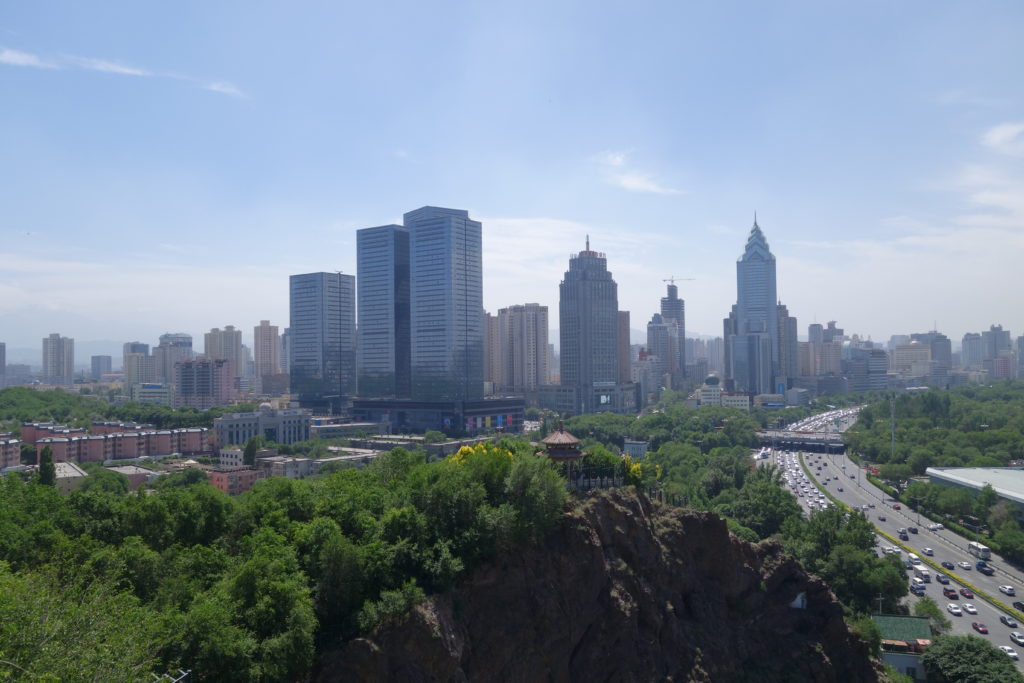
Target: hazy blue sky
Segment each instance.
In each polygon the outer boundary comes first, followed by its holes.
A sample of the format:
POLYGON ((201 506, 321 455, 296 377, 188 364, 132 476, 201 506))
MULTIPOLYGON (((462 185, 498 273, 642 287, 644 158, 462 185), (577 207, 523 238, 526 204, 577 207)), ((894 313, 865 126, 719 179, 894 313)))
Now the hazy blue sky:
POLYGON ((157 334, 235 324, 247 332, 262 318, 287 326, 287 275, 320 270, 355 272, 355 228, 400 221, 402 213, 426 204, 464 208, 484 223, 485 303, 488 310, 533 301, 548 305, 556 327, 558 282, 589 232, 593 248, 605 252, 635 329, 646 326, 670 275, 697 279, 680 283, 692 333, 716 334, 735 297, 735 266, 755 211, 778 261, 778 294, 801 325, 836 319, 844 329, 877 339, 937 327, 954 338, 1000 322, 1015 335, 1024 334, 1020 273, 1024 263, 1024 3, 972 1, 796 2, 519 2, 504 3, 180 2, 2 2, 0 17, 0 342, 35 347, 51 331, 77 338, 155 341, 157 334))

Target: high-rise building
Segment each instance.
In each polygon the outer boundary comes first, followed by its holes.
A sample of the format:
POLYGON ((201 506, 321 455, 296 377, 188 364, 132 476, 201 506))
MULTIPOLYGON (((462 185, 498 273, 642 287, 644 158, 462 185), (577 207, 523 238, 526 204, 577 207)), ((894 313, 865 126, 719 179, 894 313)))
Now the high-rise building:
POLYGON ((172 385, 174 380, 174 368, 177 361, 193 358, 192 336, 185 333, 166 333, 159 336, 159 345, 153 348, 153 354, 156 378, 156 382, 172 385))
POLYGON ((501 391, 512 393, 536 393, 547 381, 548 372, 547 357, 548 321, 548 307, 534 303, 499 309, 497 319, 498 355, 498 385, 501 391))
POLYGON ((270 325, 269 320, 262 320, 259 325, 254 327, 254 344, 255 376, 260 377, 281 373, 280 350, 280 338, 277 326, 270 325))
POLYGON ((233 369, 229 360, 200 357, 200 358, 179 360, 175 365, 173 400, 173 408, 193 407, 203 411, 219 405, 229 405, 235 396, 233 369))
POLYGON ((318 272, 290 276, 290 323, 289 328, 291 393, 298 395, 300 407, 324 413, 340 414, 348 403, 355 389, 355 276, 338 273, 318 272))
POLYGON ((678 288, 675 284, 670 282, 667 286, 667 296, 661 298, 661 317, 666 324, 675 324, 677 328, 675 335, 678 340, 678 350, 677 357, 670 360, 670 365, 674 365, 677 369, 673 372, 675 388, 679 388, 685 376, 685 371, 688 360, 686 348, 685 321, 685 301, 678 297, 678 288))
POLYGON ((130 392, 130 387, 135 384, 153 382, 155 378, 155 371, 153 359, 149 354, 149 345, 138 341, 123 343, 122 368, 124 385, 130 392))
MULTIPOLYGON (((724 358, 725 348, 724 339, 720 337, 716 337, 706 341, 708 371, 718 373, 724 372, 724 358)), ((695 380, 700 380, 698 376, 695 380)))
POLYGON ((407 398, 411 395, 410 298, 410 235, 406 227, 398 225, 387 225, 357 230, 358 333, 359 337, 357 358, 359 395, 363 397, 378 398, 407 398))
POLYGON ((799 364, 798 341, 797 337, 798 323, 797 318, 789 315, 788 308, 780 302, 777 306, 778 328, 778 349, 779 359, 775 382, 777 391, 784 382, 785 388, 792 388, 794 378, 799 376, 800 369, 799 364))
POLYGON ((0 342, 0 388, 6 387, 6 346, 4 342, 0 342))
POLYGON ((934 362, 936 369, 943 370, 947 373, 952 369, 952 357, 951 342, 947 336, 936 331, 931 331, 926 333, 915 333, 910 336, 910 341, 916 341, 929 346, 931 353, 931 360, 934 362))
POLYGON ((73 384, 74 362, 74 338, 66 338, 57 333, 53 333, 42 340, 42 372, 45 383, 69 385, 73 384))
POLYGON ((231 364, 233 377, 240 377, 245 376, 246 372, 245 358, 242 349, 242 333, 232 325, 226 325, 224 329, 214 328, 204 335, 204 356, 211 359, 221 359, 228 360, 231 364))
MULTIPOLYGON (((617 311, 618 327, 617 339, 618 357, 618 381, 619 385, 627 385, 632 382, 631 375, 631 361, 632 357, 631 350, 630 311, 617 311)), ((553 367, 552 372, 556 372, 559 370, 553 367)), ((554 360, 551 365, 555 365, 554 360)))
POLYGON ((618 308, 617 285, 608 269, 605 254, 591 250, 588 237, 585 250, 570 258, 569 266, 560 285, 559 333, 560 337, 560 385, 573 388, 574 413, 581 414, 603 411, 624 410, 623 399, 626 393, 618 391, 620 375, 619 371, 620 319, 618 308))
POLYGON ((967 333, 962 337, 961 364, 964 368, 971 369, 980 369, 985 356, 982 335, 977 333, 967 333))
POLYGON ((482 227, 480 222, 470 219, 467 211, 427 206, 404 214, 404 227, 409 231, 410 271, 410 341, 411 395, 413 399, 431 401, 477 399, 483 397, 484 353, 482 278, 482 227))
POLYGON ((842 342, 845 338, 844 329, 836 327, 836 321, 829 321, 826 328, 822 331, 822 338, 824 343, 833 342, 842 342))
POLYGON ((95 355, 91 357, 91 377, 96 380, 100 380, 103 376, 112 372, 112 357, 108 355, 95 355))
POLYGON ((501 343, 499 331, 499 320, 497 316, 485 311, 484 316, 484 354, 485 358, 484 369, 484 380, 491 388, 491 393, 502 385, 501 354, 501 343))
POLYGON ((1003 330, 1002 325, 991 325, 990 329, 981 333, 982 343, 983 361, 990 360, 1001 357, 1012 349, 1011 336, 1009 330, 1003 330))
POLYGON ((679 372, 678 362, 679 358, 679 346, 678 327, 675 321, 666 321, 661 314, 654 314, 647 326, 647 352, 651 358, 658 389, 671 389, 676 385, 675 378, 679 372))
POLYGON ((755 219, 742 256, 737 260, 737 301, 728 318, 724 320, 726 390, 752 394, 775 393, 774 379, 779 362, 778 335, 778 299, 776 295, 776 261, 760 228, 755 219))

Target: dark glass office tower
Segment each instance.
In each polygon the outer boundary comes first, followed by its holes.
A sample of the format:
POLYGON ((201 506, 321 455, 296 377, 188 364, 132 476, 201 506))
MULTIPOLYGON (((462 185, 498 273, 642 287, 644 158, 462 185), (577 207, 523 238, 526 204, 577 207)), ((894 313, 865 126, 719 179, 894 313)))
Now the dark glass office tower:
POLYGON ((410 317, 410 280, 409 231, 401 225, 387 225, 357 230, 358 334, 359 341, 357 356, 358 380, 358 392, 361 397, 374 398, 409 398, 411 394, 410 317))
POLYGON ((320 272, 290 276, 290 333, 289 369, 292 394, 298 394, 300 407, 309 408, 321 414, 340 414, 348 403, 355 389, 355 276, 338 273, 320 272))
POLYGON ((404 226, 409 232, 411 398, 423 401, 462 400, 483 398, 484 346, 482 276, 482 223, 469 219, 468 211, 426 206, 404 215, 404 226))

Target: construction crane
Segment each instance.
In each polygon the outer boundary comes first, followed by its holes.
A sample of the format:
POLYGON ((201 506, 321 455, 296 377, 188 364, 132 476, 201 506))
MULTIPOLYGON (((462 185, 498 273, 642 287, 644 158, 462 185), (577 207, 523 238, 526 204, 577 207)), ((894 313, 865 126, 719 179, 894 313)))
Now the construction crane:
POLYGON ((692 281, 697 279, 695 278, 678 278, 674 276, 670 276, 669 278, 663 280, 663 282, 667 282, 673 285, 675 284, 676 280, 683 281, 692 281))

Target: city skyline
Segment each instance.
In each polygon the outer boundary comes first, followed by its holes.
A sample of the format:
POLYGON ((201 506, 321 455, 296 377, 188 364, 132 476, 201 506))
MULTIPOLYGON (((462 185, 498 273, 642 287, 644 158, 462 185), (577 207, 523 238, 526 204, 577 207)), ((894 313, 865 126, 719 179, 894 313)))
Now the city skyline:
POLYGON ((936 328, 954 340, 997 323, 1019 335, 1024 319, 1008 277, 1024 254, 1024 95, 1017 86, 1023 6, 919 2, 826 8, 808 1, 760 7, 726 2, 703 7, 658 3, 626 8, 524 3, 516 14, 499 7, 397 7, 248 8, 244 14, 198 2, 163 8, 113 2, 102 7, 13 5, 0 18, 0 98, 19 105, 0 110, 0 136, 8 163, 0 171, 0 335, 10 348, 32 348, 53 331, 77 340, 154 341, 170 329, 199 336, 228 322, 245 331, 263 319, 283 327, 288 315, 287 276, 296 273, 355 270, 355 229, 400 221, 403 206, 461 206, 483 225, 483 301, 487 311, 529 301, 555 310, 565 258, 580 248, 586 235, 614 261, 621 308, 638 324, 657 312, 665 278, 680 277, 690 335, 716 335, 732 299, 732 261, 756 209, 778 259, 779 289, 800 325, 831 320, 875 340, 936 328), (445 28, 452 39, 439 44, 430 37, 445 28), (377 48, 384 35, 394 47, 384 55, 377 48))

